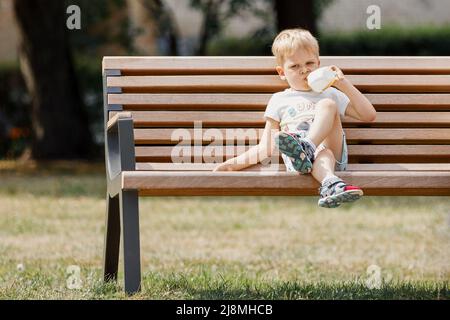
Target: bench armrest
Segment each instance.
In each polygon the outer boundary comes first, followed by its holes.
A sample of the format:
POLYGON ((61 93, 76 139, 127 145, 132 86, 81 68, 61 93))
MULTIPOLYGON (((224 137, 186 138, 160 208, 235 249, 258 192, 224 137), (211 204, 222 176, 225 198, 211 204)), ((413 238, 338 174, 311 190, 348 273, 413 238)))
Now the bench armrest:
POLYGON ((136 166, 135 161, 135 154, 134 135, 132 114, 129 112, 121 112, 117 114, 106 123, 105 132, 105 158, 108 184, 108 188, 112 187, 113 180, 124 171, 134 171, 136 166))
POLYGON ((132 116, 131 112, 119 112, 107 122, 106 130, 108 131, 114 127, 117 126, 119 119, 123 119, 132 118, 132 116))

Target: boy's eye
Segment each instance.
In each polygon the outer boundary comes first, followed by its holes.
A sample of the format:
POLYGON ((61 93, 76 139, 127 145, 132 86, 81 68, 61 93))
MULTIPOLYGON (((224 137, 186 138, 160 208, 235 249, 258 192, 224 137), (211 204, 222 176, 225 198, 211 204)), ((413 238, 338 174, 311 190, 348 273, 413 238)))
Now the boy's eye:
POLYGON ((298 67, 297 63, 296 65, 291 66, 291 68, 297 68, 298 67))

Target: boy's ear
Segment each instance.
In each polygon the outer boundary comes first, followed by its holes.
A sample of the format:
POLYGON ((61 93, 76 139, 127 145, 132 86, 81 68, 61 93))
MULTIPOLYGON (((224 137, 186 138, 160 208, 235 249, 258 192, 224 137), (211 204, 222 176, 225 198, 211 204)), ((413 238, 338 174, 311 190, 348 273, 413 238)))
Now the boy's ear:
POLYGON ((284 70, 281 66, 277 66, 276 69, 276 70, 279 75, 281 79, 282 80, 286 80, 285 73, 284 75, 284 70))

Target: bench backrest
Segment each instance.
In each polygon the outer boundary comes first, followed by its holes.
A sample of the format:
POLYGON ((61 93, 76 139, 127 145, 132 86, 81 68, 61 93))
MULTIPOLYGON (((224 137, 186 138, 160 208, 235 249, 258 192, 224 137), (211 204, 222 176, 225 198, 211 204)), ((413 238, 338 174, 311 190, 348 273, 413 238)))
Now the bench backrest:
MULTIPOLYGON (((170 164, 173 147, 178 141, 172 141, 174 128, 185 128, 192 131, 196 121, 200 121, 204 131, 215 127, 225 135, 227 129, 238 128, 245 129, 232 141, 235 146, 256 144, 259 137, 251 138, 245 135, 246 129, 256 128, 259 136, 264 126, 263 112, 271 95, 286 88, 287 84, 276 75, 274 58, 270 57, 105 57, 103 63, 105 90, 105 117, 106 121, 120 111, 130 111, 133 117, 136 160, 136 170, 193 170, 199 168, 198 164, 177 167, 170 164)), ((349 145, 349 162, 353 170, 358 170, 360 164, 383 164, 402 163, 414 169, 414 164, 429 164, 428 169, 441 168, 450 162, 450 57, 321 57, 322 66, 335 64, 340 67, 354 85, 367 96, 378 112, 376 122, 366 123, 347 118, 342 121, 349 145)), ((208 134, 195 137, 193 133, 188 143, 198 146, 192 148, 192 162, 206 161, 201 157, 212 153, 206 149, 212 138, 208 134)), ((237 147, 220 148, 225 158, 230 158, 244 150, 237 147)), ((203 170, 210 170, 214 165, 202 165, 203 170)), ((214 156, 221 156, 216 148, 214 156)))

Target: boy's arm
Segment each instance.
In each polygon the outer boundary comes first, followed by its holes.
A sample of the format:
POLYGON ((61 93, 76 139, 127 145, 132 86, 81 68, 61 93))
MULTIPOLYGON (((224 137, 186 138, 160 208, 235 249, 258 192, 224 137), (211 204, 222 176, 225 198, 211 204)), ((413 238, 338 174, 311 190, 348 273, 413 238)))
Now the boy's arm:
POLYGON ((350 100, 349 104, 346 109, 345 115, 361 121, 370 122, 374 121, 376 118, 376 110, 368 99, 346 78, 341 70, 337 66, 332 66, 332 69, 338 73, 338 80, 332 85, 347 95, 350 100))
POLYGON ((267 118, 266 124, 261 138, 259 143, 240 155, 236 157, 230 159, 216 166, 212 171, 238 171, 262 161, 272 155, 275 146, 273 141, 274 139, 274 134, 279 131, 279 122, 269 118, 267 118))

